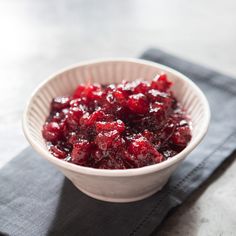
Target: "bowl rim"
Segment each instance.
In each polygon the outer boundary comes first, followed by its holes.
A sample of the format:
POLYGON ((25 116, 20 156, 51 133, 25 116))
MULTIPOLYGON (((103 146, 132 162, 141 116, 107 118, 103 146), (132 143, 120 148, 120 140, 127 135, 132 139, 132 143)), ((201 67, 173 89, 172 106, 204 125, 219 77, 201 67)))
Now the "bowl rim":
POLYGON ((22 121, 23 131, 26 138, 33 148, 41 155, 50 162, 61 168, 69 170, 73 172, 89 175, 96 176, 123 177, 128 176, 134 176, 143 175, 155 172, 160 171, 175 164, 186 157, 201 141, 207 132, 210 120, 210 108, 207 100, 205 96, 198 86, 186 76, 176 70, 164 65, 154 62, 141 59, 132 58, 116 57, 111 58, 103 58, 91 60, 84 61, 79 63, 73 64, 62 69, 55 73, 50 76, 35 88, 28 101, 25 108, 23 115, 22 121), (186 148, 176 155, 160 163, 155 164, 138 168, 128 169, 99 169, 88 167, 86 167, 67 162, 54 157, 50 152, 45 150, 41 148, 39 144, 32 138, 27 121, 27 119, 34 97, 36 97, 38 92, 50 81, 54 79, 57 76, 70 70, 74 69, 78 67, 83 66, 100 63, 106 63, 109 62, 127 62, 136 63, 148 66, 156 67, 158 69, 166 71, 174 75, 187 82, 197 92, 197 96, 200 97, 204 107, 204 122, 201 129, 192 142, 191 140, 186 148))

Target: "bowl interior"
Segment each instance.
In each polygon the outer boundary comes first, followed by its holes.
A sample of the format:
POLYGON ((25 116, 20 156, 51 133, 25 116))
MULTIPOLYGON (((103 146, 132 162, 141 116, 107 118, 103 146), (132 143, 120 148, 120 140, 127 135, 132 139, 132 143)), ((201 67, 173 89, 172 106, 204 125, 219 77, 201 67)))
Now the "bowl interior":
POLYGON ((49 112, 51 99, 57 96, 72 94, 77 85, 81 83, 95 82, 103 84, 117 83, 123 80, 131 81, 140 78, 147 80, 151 79, 158 73, 164 72, 173 83, 172 90, 177 99, 183 106, 191 117, 192 123, 192 139, 189 146, 197 144, 205 134, 209 121, 209 108, 206 100, 204 96, 197 86, 182 74, 162 65, 142 60, 132 59, 120 60, 122 59, 117 59, 113 60, 95 61, 81 64, 65 70, 51 77, 36 89, 27 106, 24 117, 24 130, 27 137, 31 144, 38 150, 43 150, 45 154, 48 151, 41 133, 42 127, 49 112))

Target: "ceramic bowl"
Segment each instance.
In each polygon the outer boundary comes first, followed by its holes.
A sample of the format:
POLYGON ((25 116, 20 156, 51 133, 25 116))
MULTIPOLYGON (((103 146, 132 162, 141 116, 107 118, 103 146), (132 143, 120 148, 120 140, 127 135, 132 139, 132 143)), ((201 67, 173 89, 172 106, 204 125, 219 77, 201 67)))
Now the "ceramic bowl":
POLYGON ((172 69, 162 65, 148 61, 136 59, 113 58, 111 59, 102 59, 81 63, 66 69, 51 76, 36 89, 29 100, 23 116, 23 127, 25 135, 32 147, 44 158, 50 162, 57 168, 81 191, 94 198, 106 201, 117 202, 129 202, 143 199, 162 189, 173 172, 193 149, 197 146, 207 132, 210 118, 210 112, 208 103, 202 91, 188 78, 184 75, 172 69), (161 163, 140 168, 123 170, 104 170, 85 167, 66 162, 56 158, 48 151, 41 133, 42 127, 49 113, 51 98, 62 95, 72 94, 77 85, 81 83, 85 83, 89 80, 103 84, 118 83, 122 80, 131 81, 140 78, 148 80, 152 79, 156 74, 162 72, 166 73, 168 77, 173 83, 172 90, 177 99, 184 107, 190 116, 192 121, 192 139, 188 146, 181 152, 175 156, 161 163))

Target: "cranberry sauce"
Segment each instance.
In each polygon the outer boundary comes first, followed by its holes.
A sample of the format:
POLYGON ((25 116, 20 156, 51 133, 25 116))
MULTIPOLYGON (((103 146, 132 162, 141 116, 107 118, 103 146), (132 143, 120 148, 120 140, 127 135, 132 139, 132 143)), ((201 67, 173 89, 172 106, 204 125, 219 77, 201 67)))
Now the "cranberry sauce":
POLYGON ((187 145, 191 138, 191 134, 188 117, 175 98, 170 90, 172 84, 164 73, 156 76, 151 82, 140 80, 130 82, 124 81, 119 84, 101 85, 97 84, 89 85, 79 85, 72 96, 67 96, 57 97, 52 100, 50 114, 43 127, 42 132, 44 138, 47 142, 49 150, 55 157, 79 165, 103 169, 120 169, 137 168, 162 162, 182 151, 187 145))

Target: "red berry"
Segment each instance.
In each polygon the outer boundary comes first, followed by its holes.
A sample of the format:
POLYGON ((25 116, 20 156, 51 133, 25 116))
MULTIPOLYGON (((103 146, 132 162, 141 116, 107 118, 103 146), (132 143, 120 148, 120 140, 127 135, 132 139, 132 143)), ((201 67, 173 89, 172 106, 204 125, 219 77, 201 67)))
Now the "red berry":
POLYGON ((65 108, 68 108, 70 104, 70 97, 66 96, 60 96, 62 97, 57 97, 53 99, 51 105, 51 109, 54 111, 59 111, 65 108))
POLYGON ((142 81, 138 82, 138 83, 135 87, 133 91, 134 91, 135 94, 139 93, 146 94, 146 93, 149 89, 149 86, 147 82, 145 81, 142 81))
POLYGON ((106 114, 101 110, 96 110, 98 111, 94 111, 92 114, 86 113, 82 116, 84 117, 81 117, 80 121, 80 125, 90 126, 95 125, 96 122, 98 121, 102 121, 107 118, 106 114))
POLYGON ((78 138, 76 134, 77 133, 72 133, 66 138, 68 139, 68 143, 72 145, 76 143, 77 141, 78 143, 78 138))
POLYGON ((159 152, 158 151, 154 157, 154 163, 159 163, 164 161, 165 159, 163 155, 159 152))
POLYGON ((149 153, 149 149, 150 149, 152 145, 151 144, 146 138, 142 137, 138 138, 133 140, 132 141, 128 147, 128 149, 129 153, 130 153, 136 156, 140 156, 141 158, 148 154, 149 153))
POLYGON ((71 159, 73 163, 81 165, 86 165, 88 158, 90 155, 92 148, 90 143, 86 140, 81 140, 77 142, 73 145, 73 147, 71 155, 71 159))
POLYGON ((191 132, 188 126, 185 126, 181 127, 177 127, 174 133, 171 138, 171 140, 175 145, 179 146, 183 146, 185 147, 191 139, 191 132))
POLYGON ((76 98, 81 98, 82 94, 85 89, 85 85, 79 85, 76 89, 73 95, 74 100, 76 98))
POLYGON ((68 125, 71 129, 76 129, 78 127, 80 120, 80 119, 84 113, 84 111, 79 107, 71 107, 69 110, 69 111, 67 115, 66 121, 68 125))
POLYGON ((161 126, 165 121, 167 117, 167 113, 166 109, 163 104, 159 103, 153 103, 155 104, 151 104, 150 113, 150 114, 154 119, 157 126, 161 126))
POLYGON ((148 140, 143 137, 139 137, 141 138, 135 139, 133 140, 128 147, 128 152, 133 156, 129 156, 132 157, 130 161, 132 161, 137 164, 134 164, 140 167, 152 164, 158 163, 164 160, 164 158, 155 148, 148 140))
POLYGON ((155 138, 154 133, 150 131, 147 129, 145 129, 142 133, 142 134, 148 141, 153 142, 155 138))
POLYGON ((54 122, 52 122, 45 124, 43 127, 43 129, 42 133, 44 138, 48 141, 54 142, 59 141, 62 136, 62 132, 60 127, 58 123, 54 122))
POLYGON ((119 104, 125 105, 126 103, 127 98, 124 93, 124 92, 117 90, 113 92, 113 96, 119 104))
POLYGON ((129 108, 129 109, 135 113, 142 114, 146 114, 148 111, 148 102, 145 95, 144 95, 140 93, 134 95, 130 95, 128 101, 127 100, 127 104, 129 108))
POLYGON ((158 90, 162 92, 167 92, 171 86, 172 84, 167 78, 166 74, 160 74, 162 75, 158 75, 152 80, 151 84, 151 88, 158 90))
POLYGON ((56 157, 60 159, 63 159, 67 157, 67 153, 64 151, 60 149, 56 146, 51 146, 50 148, 50 152, 56 157))
POLYGON ((101 99, 102 93, 100 89, 100 86, 98 85, 91 85, 87 87, 86 88, 83 93, 84 96, 88 98, 86 99, 92 100, 101 99))
POLYGON ((50 117, 49 122, 53 122, 60 123, 65 117, 65 113, 63 112, 56 112, 55 115, 54 113, 52 117, 50 117))
POLYGON ((106 150, 111 147, 113 142, 119 135, 118 131, 114 130, 115 131, 112 131, 101 133, 98 134, 95 139, 95 145, 96 143, 101 150, 106 150))
POLYGON ((120 133, 122 133, 125 129, 125 124, 120 120, 116 120, 118 121, 110 122, 97 122, 96 125, 96 131, 99 132, 103 132, 116 130, 120 133))
POLYGON ((117 149, 124 149, 125 147, 126 142, 125 141, 121 136, 119 136, 115 138, 112 143, 112 148, 117 149))

